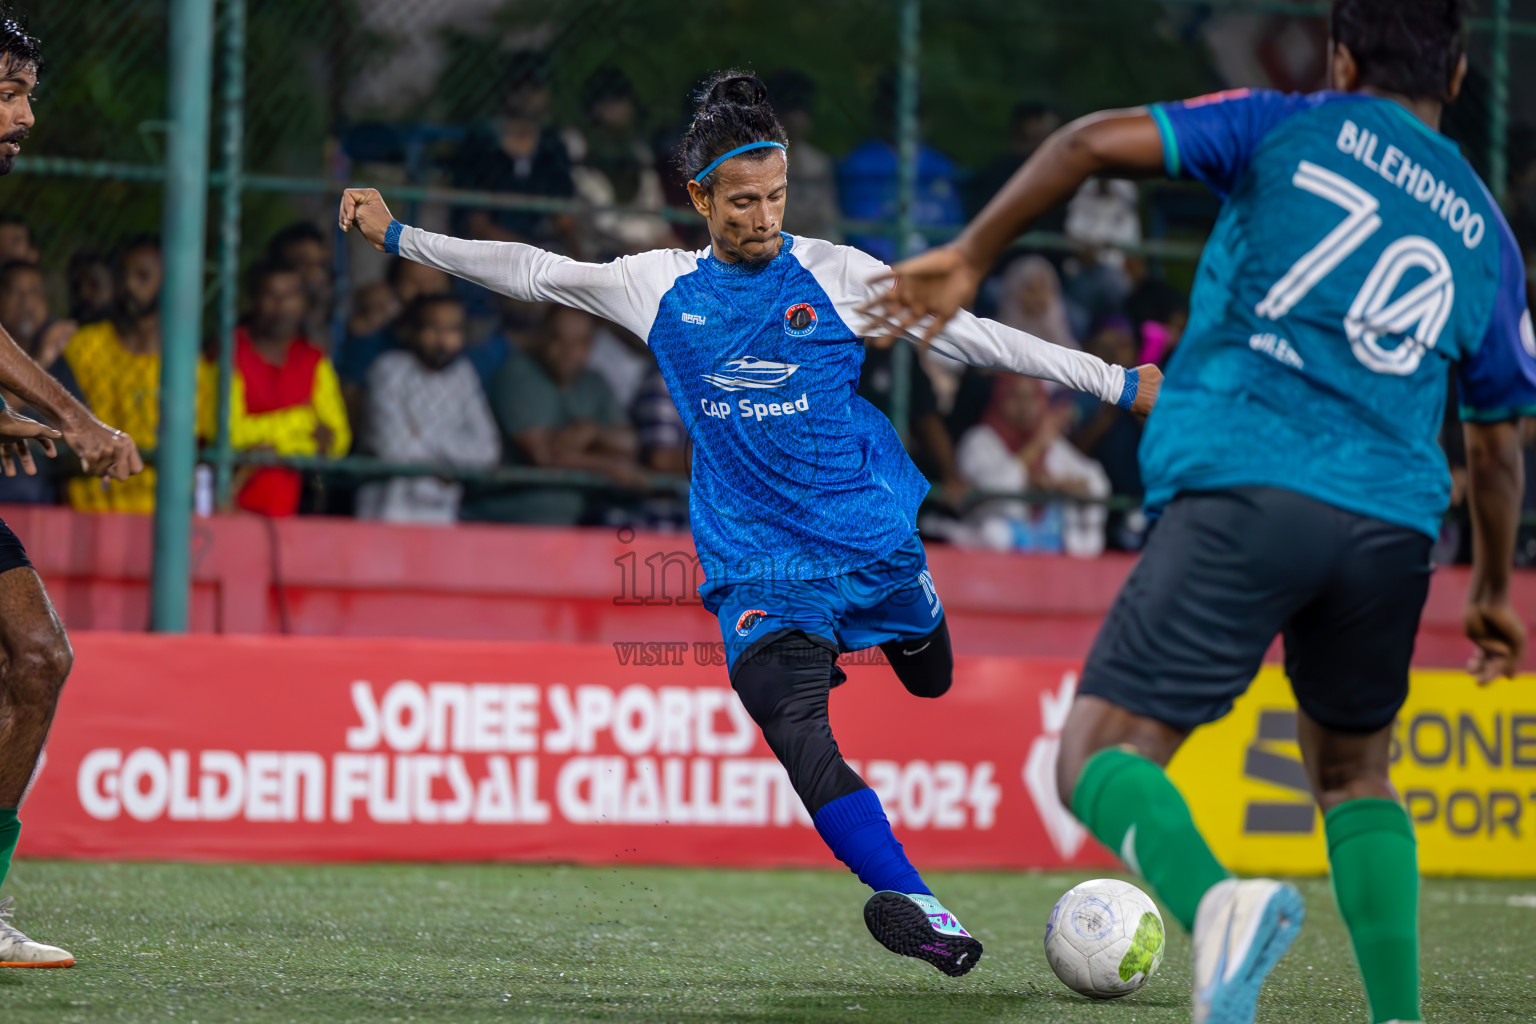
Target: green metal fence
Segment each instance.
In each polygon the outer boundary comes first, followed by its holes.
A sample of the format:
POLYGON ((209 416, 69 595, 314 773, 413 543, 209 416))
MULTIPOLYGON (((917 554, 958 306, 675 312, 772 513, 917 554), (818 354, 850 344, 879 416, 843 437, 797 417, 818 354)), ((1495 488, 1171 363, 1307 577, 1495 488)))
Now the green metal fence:
MULTIPOLYGON (((75 0, 38 6, 30 19, 47 52, 35 133, 4 192, 6 209, 22 211, 42 238, 46 266, 57 273, 76 250, 107 251, 133 233, 164 231, 167 256, 155 605, 155 628, 184 629, 193 450, 190 394, 199 348, 220 364, 220 429, 208 453, 222 497, 243 457, 230 446, 227 409, 241 274, 274 229, 299 216, 325 224, 345 184, 378 184, 397 205, 590 215, 583 202, 456 188, 433 171, 434 157, 454 131, 495 113, 512 57, 534 50, 547 55, 550 92, 558 118, 577 121, 583 84, 602 68, 620 68, 633 81, 648 131, 663 135, 680 121, 682 97, 705 71, 731 65, 802 70, 820 83, 814 109, 818 145, 834 153, 890 128, 900 154, 901 200, 893 223, 844 225, 848 230, 892 236, 905 251, 915 237, 943 238, 948 229, 922 229, 913 218, 920 138, 973 165, 999 149, 1009 107, 1023 98, 1045 99, 1070 116, 1101 107, 1192 94, 1225 84, 1202 33, 1232 14, 1273 20, 1273 31, 1295 26, 1315 41, 1328 4, 1267 0, 858 0, 720 3, 694 18, 666 0, 522 0, 455 5, 442 0, 75 0), (389 167, 355 160, 347 141, 372 120, 411 126, 389 167), (881 122, 873 101, 881 74, 896 73, 895 125, 881 122), (436 63, 409 60, 429 36, 436 63)), ((1536 21, 1515 21, 1510 0, 1488 0, 1473 23, 1474 81, 1449 130, 1460 139, 1502 200, 1507 180, 1513 53, 1536 38, 1536 21)), ((294 461, 295 466, 357 476, 437 471, 355 458, 338 462, 294 461)), ((1159 259, 1188 262, 1199 252, 1198 239, 1153 238, 1145 250, 1159 259)), ((484 478, 507 482, 552 479, 543 471, 506 467, 484 478)), ((911 360, 905 349, 896 362, 899 425, 911 360)), ((1044 248, 1067 244, 1060 236, 1034 235, 1027 242, 1044 248)), ((672 207, 659 214, 685 225, 693 214, 672 207)))

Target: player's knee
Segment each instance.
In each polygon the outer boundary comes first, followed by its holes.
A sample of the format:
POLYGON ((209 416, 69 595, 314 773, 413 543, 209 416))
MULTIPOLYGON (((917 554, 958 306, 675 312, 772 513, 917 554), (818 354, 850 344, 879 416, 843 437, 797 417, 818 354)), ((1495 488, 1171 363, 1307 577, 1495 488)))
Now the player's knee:
POLYGON ((67 637, 62 630, 51 626, 27 632, 12 643, 5 675, 7 688, 12 699, 22 703, 50 705, 57 700, 73 664, 73 653, 67 637))
POLYGON ((952 687, 954 667, 953 653, 946 620, 941 620, 939 625, 930 635, 914 640, 894 640, 881 645, 882 650, 902 684, 914 696, 931 699, 943 696, 952 687))
POLYGON ((1396 801, 1399 797, 1384 766, 1349 764, 1322 765, 1317 772, 1316 797, 1319 807, 1325 814, 1346 802, 1363 799, 1383 799, 1396 801))

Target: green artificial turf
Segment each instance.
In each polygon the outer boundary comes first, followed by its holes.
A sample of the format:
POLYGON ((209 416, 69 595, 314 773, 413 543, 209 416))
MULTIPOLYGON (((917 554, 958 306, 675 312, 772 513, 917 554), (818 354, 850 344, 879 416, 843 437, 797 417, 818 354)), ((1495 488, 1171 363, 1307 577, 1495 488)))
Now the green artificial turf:
MULTIPOLYGON (((1188 1022, 1188 940, 1174 928, 1163 967, 1145 990, 1115 1003, 1092 1003, 1066 990, 1049 971, 1041 947, 1044 920, 1055 899, 1078 878, 1064 875, 933 874, 929 883, 987 946, 979 967, 964 979, 950 980, 924 964, 889 954, 867 935, 859 912, 867 891, 846 873, 440 865, 296 867, 94 864, 23 861, 6 890, 17 897, 16 924, 37 938, 69 947, 80 961, 72 971, 0 971, 0 1021, 13 1024, 103 1021, 260 1022, 436 1021, 875 1022, 1025 1021, 1188 1022)), ((1429 881, 1423 915, 1426 1018, 1432 1022, 1531 1021, 1536 1010, 1536 882, 1429 881)), ((1348 943, 1324 881, 1305 880, 1309 917, 1301 937, 1265 989, 1258 1020, 1297 1024, 1368 1020, 1348 943)))

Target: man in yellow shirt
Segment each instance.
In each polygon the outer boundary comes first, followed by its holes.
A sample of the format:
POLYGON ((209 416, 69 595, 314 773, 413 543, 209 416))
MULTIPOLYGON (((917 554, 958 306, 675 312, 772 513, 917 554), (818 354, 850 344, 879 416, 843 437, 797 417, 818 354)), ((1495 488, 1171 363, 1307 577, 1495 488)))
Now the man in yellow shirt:
MULTIPOLYGON (((159 297, 163 274, 159 241, 146 237, 133 240, 121 251, 116 262, 117 296, 112 318, 79 329, 65 348, 65 356, 92 411, 107 422, 117 423, 139 448, 150 449, 157 447, 161 356, 159 297)), ((94 477, 80 477, 68 482, 69 505, 78 510, 153 513, 155 505, 156 473, 150 469, 129 479, 104 483, 94 477)))
MULTIPOLYGON (((342 457, 350 448, 352 434, 338 378, 330 360, 302 334, 308 301, 301 272, 286 263, 268 262, 253 268, 249 280, 251 310, 245 323, 237 328, 230 406, 230 440, 236 450, 264 449, 281 456, 342 457)), ((234 503, 244 510, 272 516, 292 515, 298 511, 303 481, 298 471, 279 467, 264 467, 242 476, 234 503)), ((209 441, 217 433, 216 367, 206 361, 201 369, 200 434, 209 441)))

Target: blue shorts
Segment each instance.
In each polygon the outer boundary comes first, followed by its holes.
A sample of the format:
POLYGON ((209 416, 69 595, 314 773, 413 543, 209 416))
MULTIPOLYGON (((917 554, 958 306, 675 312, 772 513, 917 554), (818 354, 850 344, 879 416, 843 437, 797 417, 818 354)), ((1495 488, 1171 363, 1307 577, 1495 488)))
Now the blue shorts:
POLYGON ((915 532, 897 550, 878 562, 846 574, 818 580, 708 580, 698 590, 704 606, 720 620, 728 668, 733 670, 739 657, 757 644, 796 629, 832 644, 841 652, 862 649, 898 639, 914 639, 930 635, 945 615, 928 569, 923 546, 915 532))

